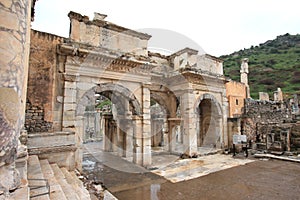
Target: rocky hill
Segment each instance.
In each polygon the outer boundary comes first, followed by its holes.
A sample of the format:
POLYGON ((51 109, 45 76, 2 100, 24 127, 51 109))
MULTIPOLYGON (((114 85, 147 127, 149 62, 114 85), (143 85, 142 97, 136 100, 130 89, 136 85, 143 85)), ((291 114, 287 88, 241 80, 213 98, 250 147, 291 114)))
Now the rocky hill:
POLYGON ((220 58, 224 60, 224 71, 225 75, 233 80, 239 81, 240 74, 239 72, 241 58, 249 58, 249 82, 251 90, 251 97, 256 99, 258 96, 258 92, 268 92, 271 98, 274 90, 275 91, 279 86, 287 96, 296 93, 300 93, 300 34, 295 35, 291 35, 287 33, 287 34, 279 36, 276 39, 267 41, 257 46, 251 46, 251 48, 238 51, 228 55, 221 56, 220 58))

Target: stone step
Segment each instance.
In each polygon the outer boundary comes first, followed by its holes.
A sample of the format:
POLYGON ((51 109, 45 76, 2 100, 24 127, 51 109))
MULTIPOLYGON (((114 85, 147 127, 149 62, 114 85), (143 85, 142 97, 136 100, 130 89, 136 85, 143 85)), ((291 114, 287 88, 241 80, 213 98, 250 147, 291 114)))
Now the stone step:
POLYGON ((28 176, 28 180, 30 191, 30 197, 33 198, 34 196, 34 200, 50 200, 49 195, 44 193, 46 193, 48 192, 48 188, 46 187, 46 181, 40 179, 44 179, 40 164, 38 157, 39 156, 33 155, 28 157, 28 173, 27 171, 28 176), (42 187, 38 188, 35 188, 40 186, 44 186, 42 187), (37 194, 42 196, 36 196, 37 194), (46 194, 45 195, 41 195, 41 193, 42 194, 46 194), (38 180, 33 180, 36 179, 38 180))
POLYGON ((17 189, 16 191, 12 193, 10 197, 9 196, 8 200, 28 200, 30 199, 29 188, 30 187, 25 186, 25 187, 17 189))
POLYGON ((76 171, 71 171, 70 173, 74 180, 75 180, 75 184, 77 184, 80 188, 84 187, 83 184, 83 183, 77 176, 75 172, 76 171))
POLYGON ((45 160, 40 160, 40 163, 41 167, 44 177, 44 178, 48 179, 48 180, 50 187, 50 199, 53 200, 65 200, 67 199, 61 187, 56 179, 53 171, 48 161, 49 160, 43 159, 45 160))
POLYGON ((54 173, 54 175, 59 184, 60 184, 63 191, 65 195, 68 200, 80 200, 79 196, 76 193, 73 188, 67 181, 63 173, 60 168, 59 168, 57 164, 52 164, 50 165, 54 173))
POLYGON ((73 188, 76 192, 80 199, 84 199, 89 200, 90 198, 89 192, 86 189, 83 185, 82 183, 81 187, 78 183, 78 181, 82 182, 78 179, 77 175, 76 177, 72 176, 70 172, 65 168, 61 168, 61 170, 63 173, 67 181, 73 188))

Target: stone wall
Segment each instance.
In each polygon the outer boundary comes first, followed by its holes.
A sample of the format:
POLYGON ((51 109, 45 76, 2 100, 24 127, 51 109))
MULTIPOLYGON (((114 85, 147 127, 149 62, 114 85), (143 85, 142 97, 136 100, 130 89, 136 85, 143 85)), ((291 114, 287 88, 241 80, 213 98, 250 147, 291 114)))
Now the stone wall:
POLYGON ((265 134, 267 133, 263 129, 259 129, 258 126, 260 124, 281 124, 283 123, 292 121, 292 116, 290 113, 289 109, 285 108, 284 104, 278 102, 268 101, 262 101, 250 99, 246 99, 245 104, 244 113, 242 117, 242 133, 246 135, 247 135, 250 140, 256 141, 256 137, 261 134, 265 134))
POLYGON ((15 189, 21 182, 15 167, 15 162, 17 154, 18 144, 18 139, 20 132, 23 127, 25 109, 26 97, 27 73, 28 69, 29 41, 30 43, 29 33, 31 14, 31 1, 27 0, 1 0, 0 4, 0 83, 0 136, 1 140, 0 145, 0 195, 4 192, 15 189))
POLYGON ((27 102, 26 106, 26 110, 25 119, 26 117, 25 124, 25 128, 29 133, 36 132, 45 132, 52 131, 52 126, 53 124, 54 123, 45 121, 44 116, 44 110, 43 108, 38 106, 34 106, 29 102, 27 102))
POLYGON ((30 132, 38 132, 45 131, 60 130, 60 122, 59 116, 61 116, 62 106, 58 101, 58 96, 63 96, 62 86, 63 80, 62 75, 59 70, 57 65, 58 61, 58 57, 56 53, 56 45, 64 41, 64 38, 50 34, 33 30, 31 32, 30 59, 29 62, 29 74, 27 94, 26 121, 26 129, 30 132))
POLYGON ((299 153, 300 149, 300 123, 296 123, 292 125, 291 130, 291 150, 297 150, 299 153))

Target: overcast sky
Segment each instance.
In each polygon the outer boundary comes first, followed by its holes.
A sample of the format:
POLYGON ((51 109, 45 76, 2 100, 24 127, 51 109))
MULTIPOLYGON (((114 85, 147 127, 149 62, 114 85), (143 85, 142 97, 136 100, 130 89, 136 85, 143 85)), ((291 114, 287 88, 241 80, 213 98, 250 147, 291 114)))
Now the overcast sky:
POLYGON ((35 10, 36 9, 35 20, 32 24, 32 28, 61 36, 68 37, 69 29, 69 19, 67 16, 70 10, 86 15, 93 19, 94 12, 97 12, 108 15, 106 20, 124 27, 148 33, 153 36, 149 45, 150 49, 165 49, 171 52, 188 46, 199 50, 203 49, 206 53, 217 56, 231 53, 244 48, 248 48, 252 45, 258 45, 270 39, 275 39, 277 35, 282 35, 286 33, 295 34, 300 33, 300 0, 189 0, 150 0, 146 1, 142 0, 55 0, 37 0, 35 10))

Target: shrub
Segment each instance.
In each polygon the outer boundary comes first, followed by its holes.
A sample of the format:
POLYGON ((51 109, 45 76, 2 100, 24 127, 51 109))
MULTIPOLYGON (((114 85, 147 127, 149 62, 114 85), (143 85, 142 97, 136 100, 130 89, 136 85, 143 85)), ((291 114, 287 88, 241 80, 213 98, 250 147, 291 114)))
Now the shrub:
POLYGON ((267 79, 263 79, 258 82, 265 85, 274 85, 275 84, 274 80, 270 78, 265 78, 267 79))

